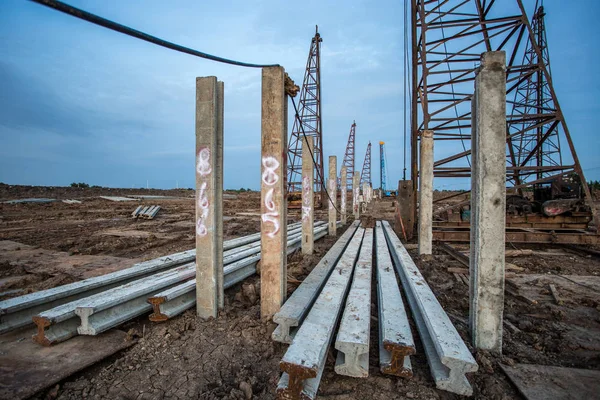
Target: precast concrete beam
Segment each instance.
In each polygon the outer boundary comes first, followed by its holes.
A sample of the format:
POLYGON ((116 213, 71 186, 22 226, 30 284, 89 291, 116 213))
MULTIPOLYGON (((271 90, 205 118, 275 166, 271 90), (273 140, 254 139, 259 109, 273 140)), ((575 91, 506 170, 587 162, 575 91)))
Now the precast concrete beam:
MULTIPOLYGON (((196 290, 194 282, 189 281, 177 286, 156 294, 148 298, 148 302, 152 305, 153 312, 148 318, 154 322, 162 322, 177 315, 194 306, 196 302, 195 290, 196 290)), ((248 256, 224 267, 224 290, 242 281, 248 277, 256 273, 256 266, 261 257, 260 253, 254 255, 248 256)), ((299 248, 300 236, 288 238, 288 243, 287 254, 290 255, 299 248)), ((314 233, 315 241, 325 236, 327 231, 325 226, 315 228, 314 233)))
POLYGON ((278 385, 277 396, 281 399, 288 399, 313 398, 316 393, 324 367, 328 350, 332 340, 336 323, 340 315, 364 233, 364 229, 358 228, 339 261, 330 275, 328 280, 298 331, 280 363, 280 368, 284 373, 278 385))
MULTIPOLYGON (((33 325, 32 317, 42 312, 78 299, 88 297, 92 295, 127 283, 195 260, 196 252, 192 249, 136 264, 126 269, 41 291, 10 299, 0 302, 0 334, 29 325, 33 325)), ((224 242, 223 250, 230 250, 248 243, 255 242, 260 243, 260 233, 233 239, 224 242)), ((288 229, 298 228, 300 223, 288 224, 288 229)), ((320 222, 320 227, 325 222, 320 222)))
POLYGON ((434 146, 433 131, 426 130, 422 132, 420 140, 420 155, 419 160, 420 164, 419 175, 419 215, 418 226, 419 230, 418 245, 419 255, 432 255, 432 235, 433 213, 433 183, 434 175, 433 171, 434 167, 434 146))
POLYGON ((369 349, 370 339, 371 293, 372 260, 373 240, 373 229, 366 228, 358 260, 356 264, 352 284, 346 302, 334 347, 338 350, 335 368, 335 373, 355 377, 368 377, 369 371, 369 349))
POLYGON ((95 300, 101 298, 113 298, 133 296, 140 293, 148 295, 152 291, 159 291, 169 286, 194 277, 194 263, 190 263, 174 269, 166 271, 125 284, 93 295, 88 297, 70 302, 43 312, 33 317, 33 321, 37 326, 37 334, 33 336, 33 340, 38 343, 47 346, 64 341, 76 335, 80 323, 75 311, 77 307, 86 305, 95 300))
POLYGON ((383 227, 390 252, 407 297, 428 361, 432 375, 438 389, 466 396, 472 396, 473 390, 464 373, 474 372, 478 371, 478 365, 435 296, 408 253, 387 221, 382 222, 383 227))
POLYGON ((400 292, 385 236, 380 221, 377 221, 375 230, 376 250, 376 271, 379 315, 378 319, 379 325, 379 347, 380 369, 382 373, 404 377, 412 377, 413 373, 409 355, 416 354, 415 346, 408 318, 400 292))
POLYGON ((298 327, 303 321, 327 280, 332 270, 335 266, 361 222, 355 220, 346 231, 341 236, 314 268, 284 304, 279 312, 274 315, 273 320, 279 326, 273 331, 272 338, 275 341, 291 344, 294 333, 292 329, 298 327))
POLYGON ((360 175, 358 171, 354 172, 352 192, 353 194, 352 198, 353 200, 353 214, 355 219, 358 219, 360 214, 360 202, 359 204, 360 188, 359 186, 360 182, 360 175))

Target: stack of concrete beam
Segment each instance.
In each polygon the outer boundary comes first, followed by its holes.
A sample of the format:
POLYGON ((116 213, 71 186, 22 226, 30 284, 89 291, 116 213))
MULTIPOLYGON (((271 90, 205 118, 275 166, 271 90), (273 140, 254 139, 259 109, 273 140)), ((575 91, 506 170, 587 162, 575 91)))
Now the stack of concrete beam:
MULTIPOLYGON (((178 268, 182 266, 189 268, 189 263, 195 261, 195 250, 190 250, 136 264, 127 269, 11 299, 0 302, 0 333, 32 325, 35 316, 40 331, 34 338, 42 344, 56 343, 74 335, 79 325, 73 326, 76 307, 88 307, 79 300, 85 299, 121 287, 123 296, 119 297, 120 301, 131 304, 131 298, 126 294, 133 290, 131 284, 135 282, 141 285, 147 283, 152 293, 145 293, 144 306, 138 305, 136 310, 144 308, 144 312, 151 306, 146 303, 147 298, 159 291, 165 291, 169 285, 152 284, 159 281, 164 274, 178 276, 172 283, 178 285, 194 276, 177 274, 178 268), (47 312, 70 303, 69 312, 65 312, 66 308, 59 309, 52 313, 47 312), (57 328, 51 328, 52 324, 57 324, 57 328), (130 289, 122 289, 123 285, 130 289), (45 331, 50 331, 47 337, 45 331)), ((255 266, 260 257, 260 233, 258 233, 224 242, 224 256, 230 260, 232 265, 226 267, 227 281, 230 285, 238 282, 255 273, 255 266), (242 257, 235 254, 243 252, 242 257), (244 269, 248 264, 253 267, 244 269)), ((288 225, 290 236, 290 250, 296 249, 300 240, 300 223, 288 225)), ((326 224, 321 221, 316 224, 315 233, 317 239, 326 234, 326 224)), ((122 319, 127 314, 119 310, 111 321, 122 319)), ((110 304, 109 308, 119 307, 119 304, 110 304)), ((98 303, 93 303, 94 308, 99 310, 98 303)), ((92 332, 92 330, 82 329, 83 332, 92 332)))
POLYGON ((462 395, 472 396, 473 390, 464 373, 477 371, 478 365, 420 272, 388 222, 384 221, 382 224, 392 257, 403 286, 424 347, 432 375, 436 384, 437 388, 462 395))
MULTIPOLYGON (((153 296, 148 298, 148 302, 153 306, 153 313, 149 317, 152 322, 161 322, 173 317, 194 306, 196 302, 196 283, 195 279, 161 292, 153 296)), ((224 267, 224 288, 226 289, 240 282, 246 278, 256 273, 256 267, 261 257, 259 246, 256 254, 252 254, 245 257, 224 267)), ((287 246, 287 255, 291 254, 301 246, 301 235, 292 235, 288 237, 287 246)), ((324 222, 318 222, 314 231, 314 240, 318 240, 327 234, 327 227, 324 222)))
POLYGON ((153 219, 157 214, 160 211, 161 207, 157 205, 153 206, 145 206, 141 205, 136 208, 132 214, 132 218, 136 218, 153 219))
POLYGON ((324 368, 327 354, 332 341, 337 323, 342 310, 365 230, 358 227, 349 243, 328 279, 305 319, 299 328, 292 342, 280 363, 280 367, 284 372, 278 384, 277 391, 278 397, 286 399, 315 398, 324 368))
MULTIPOLYGON (((96 335, 120 324, 152 310, 152 299, 165 292, 172 294, 182 292, 181 286, 196 288, 188 281, 195 277, 195 263, 191 262, 182 266, 127 283, 47 310, 34 316, 33 320, 38 328, 38 333, 32 337, 35 342, 47 346, 64 341, 76 335, 96 335)), ((224 251, 225 265, 225 280, 230 286, 255 273, 256 262, 260 259, 260 241, 224 251)), ((323 237, 327 231, 327 225, 320 221, 315 229, 315 237, 323 237)), ((298 245, 301 239, 299 234, 290 235, 290 246, 298 245)), ((188 303, 188 309, 195 303, 188 303)), ((301 228, 292 228, 291 232, 301 228)), ((179 302, 179 308, 183 308, 179 302)))

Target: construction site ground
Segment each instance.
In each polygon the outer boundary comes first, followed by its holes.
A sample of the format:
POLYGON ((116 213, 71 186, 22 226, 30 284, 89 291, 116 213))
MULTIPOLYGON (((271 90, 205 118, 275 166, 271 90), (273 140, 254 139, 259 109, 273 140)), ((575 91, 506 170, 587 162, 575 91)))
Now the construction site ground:
MULTIPOLYGON (((55 188, 0 185, 0 300, 125 268, 136 262, 194 248, 194 192, 190 190, 155 190, 88 188, 55 188), (154 220, 131 219, 131 212, 140 204, 159 204, 162 208, 154 220), (81 200, 81 204, 67 204, 62 202, 6 204, 2 201, 33 197, 81 200), (113 202, 98 197, 135 195, 173 196, 126 202, 113 202)), ((274 324, 260 321, 260 277, 254 276, 226 291, 225 307, 216 320, 200 321, 193 310, 162 324, 151 323, 145 316, 121 326, 134 344, 36 395, 35 399, 218 399, 274 398, 276 385, 281 374, 278 365, 287 347, 270 339, 274 324)), ((536 246, 507 243, 507 262, 515 266, 508 270, 502 357, 481 351, 475 354, 480 371, 469 376, 477 399, 517 399, 522 397, 499 366, 521 363, 600 370, 600 260, 584 254, 575 254, 557 246, 536 246), (557 288, 560 300, 555 299, 549 289, 551 283, 557 288)), ((319 399, 454 399, 460 396, 435 389, 421 344, 417 338, 417 354, 413 358, 414 378, 406 379, 383 375, 378 370, 377 301, 372 297, 370 376, 364 379, 344 377, 334 373, 335 350, 331 349, 319 391, 319 399)), ((469 288, 463 279, 447 269, 465 267, 434 245, 434 256, 419 260, 415 247, 408 245, 409 251, 440 302, 470 349, 468 328, 469 288)), ((260 229, 260 193, 227 191, 224 202, 224 231, 226 239, 256 232, 260 229)), ((317 242, 313 256, 291 255, 288 264, 289 292, 293 291, 337 239, 331 236, 317 242)), ((394 201, 389 197, 371 205, 368 213, 372 218, 394 220, 394 201)), ((289 219, 299 220, 299 210, 290 210, 289 219)), ((318 211, 317 219, 325 219, 326 211, 318 211)), ((468 244, 455 247, 467 250, 468 244)))

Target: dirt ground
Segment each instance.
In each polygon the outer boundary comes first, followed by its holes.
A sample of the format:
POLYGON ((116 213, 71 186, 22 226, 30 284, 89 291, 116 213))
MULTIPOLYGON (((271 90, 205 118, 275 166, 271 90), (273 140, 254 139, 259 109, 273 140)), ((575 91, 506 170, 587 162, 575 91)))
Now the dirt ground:
MULTIPOLYGON (((193 192, 188 190, 154 190, 50 188, 35 188, 0 185, 0 242, 0 293, 6 298, 126 267, 134 262, 194 248, 193 192), (81 204, 50 203, 46 204, 2 204, 1 201, 27 197, 41 197, 82 200, 81 204), (129 216, 138 204, 159 204, 162 208, 155 220, 134 220, 129 216), (172 196, 176 199, 152 199, 130 202, 113 202, 96 197, 134 194, 172 196)), ((136 342, 133 346, 87 369, 33 398, 38 399, 242 399, 249 398, 272 399, 280 374, 278 364, 287 347, 269 339, 275 325, 260 321, 260 278, 255 276, 226 291, 226 306, 217 319, 201 322, 191 310, 164 324, 153 324, 143 317, 122 326, 136 342)), ((479 372, 469 375, 477 399, 521 399, 498 365, 519 363, 540 364, 600 370, 600 260, 548 246, 512 246, 532 251, 506 260, 519 268, 516 276, 508 278, 505 311, 504 347, 502 357, 479 351, 475 356, 480 366, 479 372), (556 284, 562 300, 560 305, 550 296, 548 282, 556 284)), ((377 347, 377 301, 372 301, 370 376, 366 380, 337 376, 333 370, 335 351, 331 348, 319 392, 319 399, 455 399, 460 397, 435 388, 422 347, 417 339, 417 355, 413 357, 414 378, 408 380, 379 373, 377 347)), ((409 250, 435 294, 469 347, 468 318, 468 286, 446 269, 462 265, 435 246, 434 255, 421 261, 414 250, 409 250)), ((228 193, 224 202, 226 239, 259 231, 259 193, 228 193)), ((289 291, 310 272, 336 239, 327 237, 315 243, 315 255, 292 254, 289 261, 289 291)), ((394 208, 390 200, 374 204, 377 215, 392 220, 394 208)), ((298 211, 290 211, 290 220, 298 220, 298 211)), ((418 338, 415 326, 412 333, 418 338)))

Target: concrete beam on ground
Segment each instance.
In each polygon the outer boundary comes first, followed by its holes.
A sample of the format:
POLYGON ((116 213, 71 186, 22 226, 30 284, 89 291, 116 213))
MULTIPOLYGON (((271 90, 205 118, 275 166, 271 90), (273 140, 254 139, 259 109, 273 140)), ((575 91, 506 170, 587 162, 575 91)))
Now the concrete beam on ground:
POLYGON ((505 155, 506 139, 506 55, 504 51, 482 53, 481 65, 475 79, 475 90, 472 108, 473 129, 472 142, 472 158, 470 258, 470 315, 469 319, 474 348, 502 353, 502 340, 504 296, 506 192, 506 159, 505 155))
POLYGON ((283 67, 267 67, 262 70, 261 153, 261 280, 261 317, 268 320, 278 311, 285 300, 287 289, 286 229, 280 229, 287 224, 287 200, 285 195, 287 138, 287 99, 284 88, 285 82, 285 72, 283 67))
POLYGON ((152 276, 148 276, 102 292, 58 306, 38 314, 32 318, 33 322, 37 325, 37 334, 33 336, 33 340, 38 343, 47 346, 64 341, 76 335, 77 335, 80 322, 75 312, 78 306, 84 306, 97 299, 102 298, 115 299, 138 294, 144 291, 147 294, 153 290, 159 291, 172 284, 179 283, 183 280, 193 278, 195 274, 195 268, 194 263, 188 263, 174 269, 161 272, 152 276))
MULTIPOLYGON (((194 306, 196 302, 194 281, 183 283, 177 286, 156 294, 148 299, 153 308, 153 312, 148 318, 154 322, 161 322, 173 317, 194 306)), ((260 251, 256 254, 250 255, 225 266, 224 269, 224 288, 226 289, 240 282, 250 276, 256 273, 256 266, 261 257, 260 251)), ((299 248, 300 236, 288 237, 287 248, 287 254, 289 255, 299 248)), ((326 235, 327 229, 323 222, 321 226, 315 227, 314 232, 315 241, 326 235)))
POLYGON ((337 206, 336 202, 337 198, 337 156, 329 156, 329 166, 328 189, 329 194, 328 205, 328 224, 329 230, 328 234, 334 236, 337 234, 337 206))
POLYGON ((473 390, 464 373, 474 372, 478 371, 478 365, 452 323, 408 253, 387 221, 383 221, 382 224, 390 252, 407 297, 428 361, 432 375, 438 389, 466 396, 472 396, 473 390))
POLYGON ((219 90, 217 78, 213 77, 196 78, 196 235, 197 297, 197 315, 202 318, 217 317, 219 300, 222 295, 219 291, 219 282, 222 282, 222 261, 218 259, 223 255, 216 252, 223 246, 218 245, 218 224, 222 222, 222 212, 218 215, 222 205, 216 203, 223 193, 218 194, 217 177, 219 161, 218 142, 218 136, 222 122, 218 118, 223 116, 219 112, 219 90))
POLYGON ((361 222, 355 220, 342 235, 299 286, 285 303, 279 312, 273 317, 273 321, 278 324, 272 335, 272 339, 279 342, 288 343, 292 343, 293 329, 300 325, 308 313, 312 305, 324 286, 332 270, 335 266, 361 222))
POLYGON ((310 255, 314 250, 314 239, 313 235, 314 215, 314 164, 312 156, 314 147, 314 138, 311 136, 305 136, 302 142, 302 233, 302 253, 310 255))
POLYGON ((379 329, 379 347, 380 369, 382 373, 408 378, 413 376, 411 361, 409 356, 415 354, 415 346, 408 318, 400 292, 385 236, 380 221, 377 221, 375 230, 376 248, 376 267, 378 302, 379 313, 378 317, 379 329))
POLYGON ((277 395, 279 399, 294 399, 307 398, 314 399, 316 395, 333 335, 336 323, 340 314, 364 234, 364 229, 358 228, 339 261, 330 275, 328 280, 298 331, 280 363, 280 368, 284 373, 278 384, 277 395))
MULTIPOLYGON (((5 300, 0 302, 0 334, 16 329, 33 324, 32 317, 42 312, 72 301, 87 297, 97 293, 177 266, 194 261, 196 256, 196 251, 192 249, 135 264, 130 268, 41 291, 5 300)), ((229 240, 224 243, 224 250, 230 250, 255 241, 260 246, 260 232, 255 234, 229 240)), ((299 228, 300 223, 288 224, 288 229, 299 228)), ((233 254, 228 251, 224 254, 233 254)), ((319 222, 320 226, 325 222, 319 222)))
POLYGON ((355 219, 358 219, 360 215, 360 205, 359 201, 360 191, 360 175, 358 171, 354 171, 353 184, 353 189, 352 187, 353 195, 353 214, 355 219))
POLYGON ((356 264, 351 288, 347 298, 343 315, 340 324, 334 348, 338 350, 335 368, 335 373, 355 377, 369 377, 369 355, 371 308, 371 285, 373 238, 373 229, 366 228, 358 260, 356 264))
POLYGON ((432 255, 432 235, 433 213, 433 187, 434 147, 433 131, 426 130, 422 132, 420 140, 420 155, 419 160, 420 164, 419 173, 419 218, 418 222, 419 230, 418 245, 419 251, 419 255, 432 255))
POLYGON ((347 167, 343 165, 341 169, 340 182, 340 187, 341 191, 340 200, 340 214, 341 214, 340 218, 343 225, 345 225, 347 221, 347 167))

